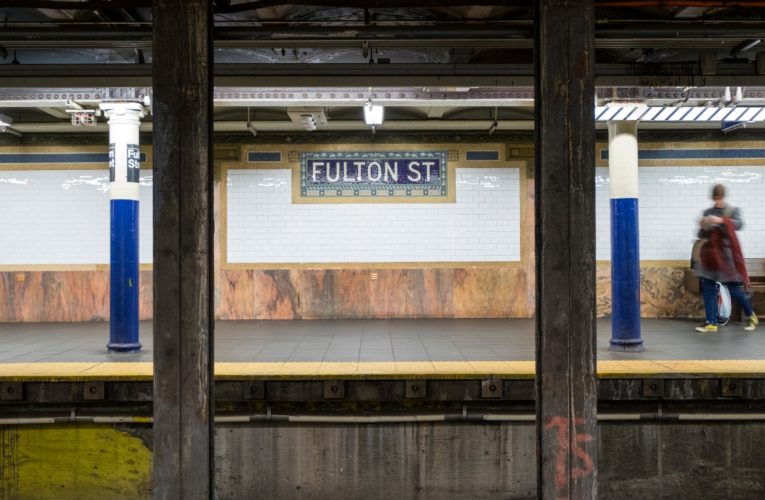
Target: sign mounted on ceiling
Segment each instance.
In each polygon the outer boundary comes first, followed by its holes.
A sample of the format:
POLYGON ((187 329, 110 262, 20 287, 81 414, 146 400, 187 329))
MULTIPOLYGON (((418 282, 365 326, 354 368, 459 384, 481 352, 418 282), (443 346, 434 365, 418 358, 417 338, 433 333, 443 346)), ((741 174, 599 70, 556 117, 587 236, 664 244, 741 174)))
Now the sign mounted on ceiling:
POLYGON ((296 202, 326 202, 363 201, 382 202, 389 201, 412 202, 454 202, 452 173, 448 165, 448 151, 439 151, 385 151, 311 152, 300 153, 296 202))

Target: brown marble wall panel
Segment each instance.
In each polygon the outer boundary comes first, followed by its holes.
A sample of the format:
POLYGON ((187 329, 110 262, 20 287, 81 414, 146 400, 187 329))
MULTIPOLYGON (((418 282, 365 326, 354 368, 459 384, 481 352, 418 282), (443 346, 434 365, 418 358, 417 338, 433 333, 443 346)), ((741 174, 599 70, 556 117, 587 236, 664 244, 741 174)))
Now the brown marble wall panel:
MULTIPOLYGON (((46 271, 0 272, 0 322, 53 322, 104 321, 109 319, 109 270, 98 271, 46 271)), ((151 271, 141 271, 140 276, 139 305, 139 318, 143 320, 152 318, 152 278, 151 271)))
POLYGON ((141 270, 139 276, 140 285, 139 296, 139 320, 149 320, 153 318, 153 272, 150 270, 141 270))
POLYGON ((371 292, 372 315, 377 318, 419 318, 423 317, 436 318, 453 317, 453 269, 382 269, 377 271, 379 278, 371 283, 371 292))
POLYGON ((523 175, 527 176, 525 183, 525 202, 522 222, 521 247, 521 264, 526 274, 526 294, 527 296, 526 307, 522 314, 522 317, 534 317, 536 309, 536 282, 535 275, 536 269, 535 246, 535 182, 533 178, 533 161, 530 160, 523 175))
POLYGON ((48 272, 36 271, 34 272, 3 272, 2 292, 0 292, 0 315, 3 321, 20 322, 65 321, 96 321, 108 318, 109 307, 108 294, 108 274, 103 272, 66 272, 62 271, 48 272))
POLYGON ((643 267, 641 271, 641 317, 668 317, 699 318, 703 317, 703 303, 700 295, 685 290, 683 284, 683 277, 684 269, 669 267, 643 267))
MULTIPOLYGON (((652 318, 703 318, 703 304, 699 294, 686 291, 683 286, 683 268, 666 266, 641 267, 641 317, 652 318)), ((606 263, 598 263, 597 274, 597 316, 602 317, 611 315, 611 282, 610 265, 606 263)))
POLYGON ((226 269, 219 272, 220 277, 218 281, 220 283, 218 293, 220 297, 220 302, 217 317, 226 320, 240 320, 251 319, 255 317, 255 289, 253 276, 255 271, 243 269, 226 269))
POLYGON ((596 316, 601 317, 610 316, 612 307, 611 302, 611 272, 610 263, 598 262, 596 266, 596 316))
POLYGON ((300 312, 299 282, 300 270, 256 270, 252 274, 254 289, 254 319, 270 319, 274 320, 285 319, 301 319, 300 312))
POLYGON ((222 317, 223 313, 221 305, 221 294, 223 286, 221 263, 221 230, 222 226, 221 221, 221 169, 220 165, 216 165, 214 170, 215 174, 213 189, 213 218, 214 222, 213 226, 213 251, 214 271, 213 275, 214 283, 214 314, 216 318, 222 317))
POLYGON ((454 307, 454 317, 465 318, 491 318, 530 317, 527 290, 527 278, 525 270, 521 267, 491 268, 477 267, 454 269, 454 289, 453 293, 454 307))
POLYGON ((371 299, 371 288, 370 269, 303 269, 301 273, 301 312, 304 319, 361 318, 372 318, 371 299))

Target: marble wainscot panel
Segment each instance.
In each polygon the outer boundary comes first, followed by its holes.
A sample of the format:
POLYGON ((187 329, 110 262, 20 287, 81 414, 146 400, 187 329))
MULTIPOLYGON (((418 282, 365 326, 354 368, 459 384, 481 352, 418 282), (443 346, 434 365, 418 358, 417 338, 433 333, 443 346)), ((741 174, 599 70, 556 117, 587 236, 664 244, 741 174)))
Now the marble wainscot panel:
MULTIPOLYGON (((0 272, 0 322, 55 322, 104 321, 109 319, 109 270, 95 271, 26 271, 0 272)), ((139 316, 142 320, 152 318, 152 271, 142 271, 140 275, 139 316)))
POLYGON ((529 317, 534 305, 528 303, 527 285, 524 270, 518 267, 495 269, 477 267, 473 268, 405 269, 318 269, 262 270, 230 269, 222 271, 220 319, 355 319, 378 318, 529 317))
MULTIPOLYGON (((683 276, 684 268, 671 266, 642 266, 641 271, 641 317, 650 318, 669 318, 673 317, 684 318, 703 318, 703 303, 700 295, 683 289, 683 276)), ((611 270, 609 262, 598 262, 597 267, 596 285, 597 317, 611 316, 611 270)))
POLYGON ((300 298, 298 294, 299 287, 298 282, 300 274, 300 270, 268 270, 262 271, 258 270, 253 273, 253 282, 256 290, 254 307, 255 311, 255 319, 301 319, 300 310, 300 298))
POLYGON ((219 290, 220 301, 217 312, 217 318, 225 320, 245 320, 255 318, 255 301, 254 270, 236 269, 225 269, 219 271, 219 290))
POLYGON ((300 319, 298 289, 297 284, 300 271, 294 270, 264 270, 228 269, 221 272, 220 285, 220 296, 219 319, 228 320, 269 319, 300 319))
POLYGON ((378 279, 370 281, 371 289, 371 302, 373 317, 380 318, 416 318, 420 317, 435 318, 448 318, 454 316, 453 307, 453 269, 381 269, 373 272, 378 273, 378 279))
POLYGON ((700 294, 693 293, 684 289, 684 269, 675 267, 652 267, 646 266, 641 268, 641 317, 663 317, 700 318, 704 316, 703 302, 700 294))
POLYGON ((518 265, 517 267, 496 268, 480 267, 455 269, 453 298, 454 302, 454 317, 463 318, 497 318, 530 317, 533 310, 534 305, 528 303, 526 271, 518 265))
POLYGON ((304 319, 322 319, 345 318, 365 319, 373 317, 370 299, 370 271, 366 269, 303 269, 300 276, 301 312, 304 319))

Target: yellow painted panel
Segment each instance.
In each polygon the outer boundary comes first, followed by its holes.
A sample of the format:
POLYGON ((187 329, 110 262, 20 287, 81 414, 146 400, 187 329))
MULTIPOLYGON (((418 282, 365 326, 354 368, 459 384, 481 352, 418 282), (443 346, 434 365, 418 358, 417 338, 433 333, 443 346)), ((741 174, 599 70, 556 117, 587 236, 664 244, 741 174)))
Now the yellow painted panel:
POLYGON ((0 426, 0 499, 54 499, 59 500, 106 499, 147 499, 151 497, 152 453, 139 438, 107 425, 78 425, 69 424, 58 426, 0 426))

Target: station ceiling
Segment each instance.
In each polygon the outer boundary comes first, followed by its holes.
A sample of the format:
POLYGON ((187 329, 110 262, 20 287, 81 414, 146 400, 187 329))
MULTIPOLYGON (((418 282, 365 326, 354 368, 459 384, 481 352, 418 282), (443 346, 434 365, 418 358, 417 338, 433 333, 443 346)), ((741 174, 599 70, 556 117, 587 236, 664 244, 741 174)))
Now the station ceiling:
MULTIPOLYGON (((533 128, 533 1, 483 0, 472 5, 469 0, 295 0, 215 1, 215 131, 249 132, 371 129, 364 121, 363 106, 373 104, 385 107, 385 121, 377 130, 527 130, 533 128)), ((765 106, 765 53, 757 58, 765 35, 765 1, 669 1, 595 0, 595 28, 597 104, 601 106, 622 104, 673 107, 765 106)), ((5 26, 0 31, 0 112, 14 122, 9 128, 19 133, 59 133, 106 130, 102 119, 96 118, 95 128, 71 126, 72 113, 96 109, 102 99, 141 99, 151 108, 151 1, 60 1, 6 0, 0 11, 5 26)), ((719 122, 686 120, 683 127, 719 128, 719 122)), ((645 127, 666 127, 667 122, 653 121, 645 127)), ((142 128, 150 131, 150 116, 142 128)), ((761 120, 747 125, 759 128, 761 120)))

